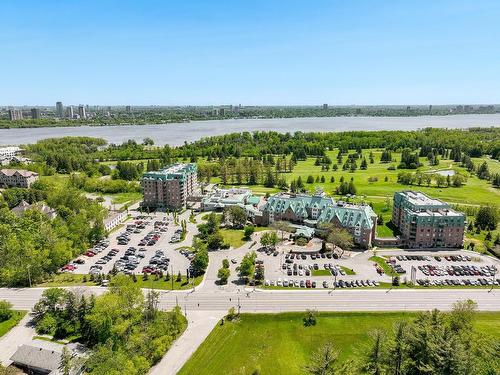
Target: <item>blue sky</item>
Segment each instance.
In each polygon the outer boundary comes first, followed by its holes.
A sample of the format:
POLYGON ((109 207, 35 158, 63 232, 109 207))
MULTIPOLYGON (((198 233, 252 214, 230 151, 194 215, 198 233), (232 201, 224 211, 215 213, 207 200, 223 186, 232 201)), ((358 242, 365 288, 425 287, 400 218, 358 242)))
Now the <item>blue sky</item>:
POLYGON ((462 0, 324 0, 199 0, 165 1, 87 0, 3 0, 0 9, 0 105, 47 105, 61 99, 64 103, 185 105, 250 104, 276 105, 281 104, 411 104, 500 103, 500 1, 462 0))

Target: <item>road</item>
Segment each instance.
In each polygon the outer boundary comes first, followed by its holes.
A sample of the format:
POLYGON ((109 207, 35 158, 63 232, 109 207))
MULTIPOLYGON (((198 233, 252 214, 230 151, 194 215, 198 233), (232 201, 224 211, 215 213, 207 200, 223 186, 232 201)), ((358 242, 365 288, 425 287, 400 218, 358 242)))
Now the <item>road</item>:
MULTIPOLYGON (((489 289, 405 289, 329 290, 284 290, 266 291, 258 290, 254 292, 250 289, 237 289, 230 291, 202 291, 160 291, 160 308, 165 309, 171 309, 177 304, 188 314, 195 311, 226 311, 233 306, 237 309, 239 304, 242 312, 256 313, 263 312, 303 311, 307 309, 316 309, 322 311, 382 311, 427 310, 434 309, 449 310, 457 300, 473 299, 478 305, 478 309, 482 311, 500 311, 500 289, 493 289, 490 293, 489 289)), ((11 302, 15 309, 31 309, 40 297, 45 288, 7 289, 3 287, 0 291, 0 300, 7 300, 11 302)), ((74 287, 80 289, 97 294, 101 294, 107 289, 99 287, 74 287)))

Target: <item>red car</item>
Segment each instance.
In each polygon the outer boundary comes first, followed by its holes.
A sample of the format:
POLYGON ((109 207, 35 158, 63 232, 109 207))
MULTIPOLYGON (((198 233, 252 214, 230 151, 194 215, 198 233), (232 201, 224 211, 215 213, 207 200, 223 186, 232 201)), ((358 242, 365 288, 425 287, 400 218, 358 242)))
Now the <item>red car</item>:
POLYGON ((93 252, 89 251, 85 254, 87 255, 85 256, 92 257, 95 255, 93 252))

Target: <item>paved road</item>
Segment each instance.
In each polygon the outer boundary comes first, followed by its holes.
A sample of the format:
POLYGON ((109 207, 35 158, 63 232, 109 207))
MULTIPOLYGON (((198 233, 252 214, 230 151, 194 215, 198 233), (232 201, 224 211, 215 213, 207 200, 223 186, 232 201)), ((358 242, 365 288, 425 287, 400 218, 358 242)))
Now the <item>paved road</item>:
MULTIPOLYGON (((225 312, 232 307, 238 308, 238 300, 241 307, 241 312, 265 312, 302 311, 308 309, 315 309, 323 311, 371 311, 404 310, 428 310, 436 308, 448 311, 457 300, 471 299, 477 302, 479 310, 488 311, 500 311, 500 289, 494 289, 490 293, 489 289, 405 289, 337 290, 333 291, 319 290, 298 290, 254 291, 241 289, 239 293, 237 289, 232 291, 179 291, 173 292, 161 291, 160 304, 161 309, 170 309, 177 304, 188 313, 195 311, 221 311, 225 312)), ((4 299, 10 301, 16 309, 31 309, 43 292, 43 288, 21 289, 5 289, 0 289, 0 300, 4 299)), ((75 289, 84 289, 88 292, 99 294, 103 293, 106 289, 98 287, 76 287, 75 289)))

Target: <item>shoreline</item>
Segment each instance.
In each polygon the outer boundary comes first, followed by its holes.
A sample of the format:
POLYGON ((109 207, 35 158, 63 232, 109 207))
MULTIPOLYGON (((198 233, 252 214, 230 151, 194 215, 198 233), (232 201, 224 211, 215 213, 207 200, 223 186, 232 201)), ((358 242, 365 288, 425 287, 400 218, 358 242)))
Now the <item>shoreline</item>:
POLYGON ((254 118, 214 120, 210 119, 185 122, 176 122, 160 124, 114 125, 83 125, 38 127, 4 128, 0 129, 0 146, 30 144, 42 139, 69 136, 82 136, 102 138, 109 143, 119 144, 131 139, 141 142, 146 137, 152 138, 157 146, 166 145, 177 146, 199 140, 204 137, 233 133, 274 131, 280 133, 309 132, 385 131, 414 131, 429 128, 463 129, 500 127, 500 113, 475 115, 466 114, 438 116, 419 116, 407 117, 393 116, 389 117, 377 116, 302 117, 284 118, 254 118))

